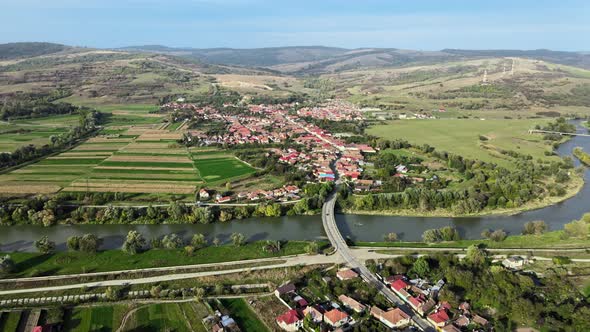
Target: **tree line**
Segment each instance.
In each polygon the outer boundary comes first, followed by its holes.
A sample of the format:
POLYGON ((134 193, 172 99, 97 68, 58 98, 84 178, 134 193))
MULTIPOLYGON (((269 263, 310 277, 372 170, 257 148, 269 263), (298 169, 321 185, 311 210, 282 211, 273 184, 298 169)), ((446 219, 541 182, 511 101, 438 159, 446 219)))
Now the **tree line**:
POLYGON ((0 170, 10 167, 45 156, 71 146, 77 141, 93 132, 101 122, 103 114, 94 110, 83 108, 75 108, 79 115, 79 124, 71 128, 66 133, 50 136, 50 143, 42 146, 29 145, 21 146, 11 153, 0 153, 0 170))
POLYGON ((66 206, 70 200, 93 201, 92 197, 98 196, 100 200, 118 198, 115 193, 107 194, 63 193, 52 197, 38 196, 32 198, 19 205, 11 204, 6 201, 0 202, 0 224, 4 225, 23 224, 31 224, 49 226, 59 223, 74 224, 87 223, 110 224, 131 224, 194 223, 208 224, 214 222, 225 222, 235 219, 242 219, 252 217, 277 217, 287 215, 299 215, 317 213, 321 208, 327 196, 332 189, 331 184, 313 183, 303 187, 304 198, 294 204, 290 205, 267 202, 251 206, 207 206, 189 205, 180 201, 171 201, 168 206, 160 207, 148 206, 143 208, 124 206, 88 207, 84 206, 74 207, 66 206))
POLYGON ((406 183, 400 183, 401 179, 395 179, 395 163, 403 160, 407 162, 418 161, 415 157, 406 158, 380 152, 374 164, 383 166, 377 175, 383 179, 386 189, 392 192, 361 195, 353 195, 348 191, 340 191, 339 204, 342 209, 365 210, 380 210, 413 209, 421 211, 429 211, 439 209, 445 209, 459 215, 476 213, 485 209, 506 208, 517 208, 543 195, 560 196, 565 194, 564 184, 570 180, 569 172, 573 169, 573 160, 567 157, 560 161, 534 161, 528 156, 515 153, 515 170, 509 170, 492 163, 467 159, 459 155, 436 150, 429 145, 413 146, 406 142, 398 141, 386 141, 376 144, 381 147, 406 148, 413 148, 425 155, 437 159, 447 167, 462 175, 464 181, 470 181, 470 187, 465 189, 447 188, 446 184, 437 179, 410 186, 406 183), (544 184, 541 180, 553 177, 554 183, 544 184))

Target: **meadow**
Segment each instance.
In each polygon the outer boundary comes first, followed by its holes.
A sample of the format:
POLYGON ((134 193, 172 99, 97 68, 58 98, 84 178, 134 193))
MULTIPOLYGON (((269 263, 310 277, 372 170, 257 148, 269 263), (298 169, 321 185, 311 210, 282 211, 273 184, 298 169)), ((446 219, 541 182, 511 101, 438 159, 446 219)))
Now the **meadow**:
POLYGON ((71 126, 77 124, 78 120, 78 115, 61 115, 48 117, 4 122, 0 121, 0 152, 12 152, 22 146, 33 144, 39 146, 50 144, 50 137, 59 135, 68 131, 71 126))
POLYGON ((504 119, 500 120, 494 119, 437 119, 435 120, 408 120, 390 121, 386 124, 373 126, 367 130, 369 134, 388 139, 404 139, 415 145, 428 144, 440 150, 455 153, 467 158, 474 159, 495 163, 508 168, 514 167, 510 157, 500 153, 501 150, 510 150, 527 155, 531 155, 535 159, 555 159, 558 157, 547 157, 544 152, 551 151, 551 146, 544 142, 541 135, 529 135, 527 131, 537 124, 544 124, 548 120, 540 119, 514 120, 504 119), (484 141, 480 136, 485 137, 484 141))
POLYGON ((78 332, 93 331, 114 331, 119 327, 124 315, 129 309, 128 305, 121 304, 117 305, 94 306, 88 307, 77 307, 65 310, 64 319, 64 331, 78 332))
POLYGON ((303 241, 290 241, 283 245, 281 251, 275 254, 262 251, 265 241, 254 241, 239 247, 231 245, 209 246, 195 251, 192 256, 187 256, 182 249, 165 250, 161 249, 152 249, 137 255, 128 255, 120 250, 110 250, 100 251, 94 254, 89 254, 78 252, 58 252, 46 255, 38 253, 19 252, 9 253, 16 264, 16 272, 11 276, 16 277, 27 277, 35 275, 57 275, 124 270, 132 266, 137 269, 170 266, 216 263, 220 262, 266 258, 271 258, 290 255, 301 254, 305 252, 305 247, 310 243, 303 241))
POLYGON ((259 320, 257 316, 254 312, 248 305, 244 299, 240 298, 234 299, 222 299, 220 300, 223 306, 230 311, 232 316, 235 320, 239 327, 246 331, 268 331, 268 329, 263 322, 259 320))
POLYGON ((186 331, 207 331, 201 322, 203 310, 204 304, 196 302, 188 302, 184 303, 172 303, 152 304, 140 307, 131 313, 121 331, 175 331, 179 332, 186 331))

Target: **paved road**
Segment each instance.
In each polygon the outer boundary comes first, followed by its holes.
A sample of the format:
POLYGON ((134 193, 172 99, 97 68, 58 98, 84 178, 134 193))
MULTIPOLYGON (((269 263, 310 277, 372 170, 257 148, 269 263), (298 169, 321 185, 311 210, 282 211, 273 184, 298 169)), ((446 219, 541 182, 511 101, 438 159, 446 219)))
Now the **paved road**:
MULTIPOLYGON (((188 279, 201 277, 222 275, 242 272, 271 269, 290 267, 304 265, 331 264, 338 262, 338 257, 321 255, 300 255, 293 256, 276 264, 221 270, 214 270, 197 272, 179 273, 173 273, 173 271, 169 274, 150 277, 126 279, 108 280, 46 287, 22 288, 0 291, 0 295, 5 295, 38 292, 46 292, 81 288, 86 287, 91 288, 95 287, 118 286, 163 282, 166 281, 188 279)), ((249 261, 238 261, 233 264, 243 264, 249 261)), ((56 276, 48 278, 56 279, 60 276, 56 276)), ((130 273, 137 270, 129 270, 130 273)), ((182 266, 178 268, 186 268, 182 266)), ((272 259, 277 261, 277 258, 272 259)), ((46 277, 39 277, 41 279, 46 277)))
POLYGON ((328 197, 322 208, 322 220, 325 231, 332 245, 335 249, 337 253, 341 255, 346 263, 352 268, 359 272, 360 276, 368 283, 378 289, 380 293, 410 316, 415 325, 424 331, 435 331, 435 328, 425 319, 420 316, 401 299, 381 282, 377 278, 374 274, 370 272, 366 266, 358 261, 342 236, 337 226, 334 215, 334 211, 337 195, 337 190, 334 190, 328 197))

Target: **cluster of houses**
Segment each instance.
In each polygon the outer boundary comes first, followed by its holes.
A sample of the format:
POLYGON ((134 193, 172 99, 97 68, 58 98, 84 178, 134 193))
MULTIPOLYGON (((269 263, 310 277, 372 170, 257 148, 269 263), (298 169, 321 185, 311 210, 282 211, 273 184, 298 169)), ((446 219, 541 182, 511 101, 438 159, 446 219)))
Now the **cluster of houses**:
MULTIPOLYGON (((305 299, 297 293, 297 287, 292 283, 288 283, 279 287, 275 291, 275 296, 286 306, 287 310, 276 318, 276 322, 279 327, 286 331, 297 331, 303 328, 303 324, 305 317, 309 316, 312 322, 318 324, 323 322, 333 330, 348 326, 353 326, 356 322, 349 312, 363 313, 369 308, 347 295, 343 294, 338 297, 338 302, 331 302, 311 304, 305 299)), ((343 269, 337 272, 337 278, 341 280, 350 280, 360 277, 353 269, 343 269)))
POLYGON ((300 199, 300 187, 293 185, 284 185, 283 187, 270 190, 256 190, 249 192, 240 192, 232 196, 225 196, 219 193, 218 193, 213 196, 209 190, 203 188, 198 191, 199 201, 208 201, 213 197, 216 203, 221 204, 225 203, 250 201, 254 202, 262 200, 276 202, 282 202, 300 199))
MULTIPOLYGON (((275 318, 279 327, 286 331, 297 331, 303 328, 304 319, 309 316, 309 320, 315 323, 323 323, 333 331, 342 330, 355 324, 354 314, 367 314, 391 329, 403 329, 409 327, 412 323, 411 316, 401 308, 381 308, 377 306, 370 306, 362 303, 346 294, 338 295, 337 300, 316 304, 311 304, 297 293, 297 289, 294 284, 288 283, 276 289, 275 294, 287 308, 285 312, 275 318)), ((403 275, 389 277, 384 281, 391 289, 419 314, 427 319, 438 331, 451 332, 457 332, 471 324, 475 324, 485 328, 489 325, 486 319, 472 312, 469 303, 464 302, 454 311, 447 302, 436 302, 436 296, 445 283, 441 280, 432 286, 423 279, 407 280, 403 275)), ((353 269, 342 269, 337 272, 336 277, 341 280, 350 280, 360 277, 353 269)))
POLYGON ((354 104, 340 100, 332 100, 322 106, 310 108, 302 108, 297 111, 297 115, 304 117, 309 117, 317 119, 327 119, 333 121, 357 121, 363 119, 362 112, 354 104))
POLYGON ((423 279, 415 279, 409 280, 403 275, 393 275, 384 279, 384 283, 399 297, 409 305, 416 312, 427 319, 431 324, 437 327, 440 331, 449 332, 459 332, 462 328, 467 326, 472 323, 485 327, 488 327, 488 321, 484 318, 470 311, 470 305, 466 302, 461 304, 457 311, 453 312, 452 308, 448 302, 437 302, 438 294, 445 284, 443 280, 439 280, 436 284, 432 284, 423 279))

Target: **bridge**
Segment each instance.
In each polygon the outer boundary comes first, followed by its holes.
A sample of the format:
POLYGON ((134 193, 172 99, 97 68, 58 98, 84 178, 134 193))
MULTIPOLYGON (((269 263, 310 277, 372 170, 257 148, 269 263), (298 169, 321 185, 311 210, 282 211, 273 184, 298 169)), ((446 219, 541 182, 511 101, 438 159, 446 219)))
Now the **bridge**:
POLYGON ((392 291, 388 288, 363 264, 358 261, 354 256, 340 232, 337 226, 334 214, 335 210, 335 206, 337 198, 338 187, 328 196, 322 208, 322 218, 323 226, 329 240, 337 253, 341 255, 348 266, 356 270, 363 279, 370 285, 374 287, 389 301, 394 304, 408 314, 415 325, 425 332, 435 331, 435 328, 425 319, 417 313, 392 291))
POLYGON ((547 134, 555 134, 563 136, 575 136, 590 137, 590 134, 577 133, 559 132, 555 131, 551 131, 536 129, 531 129, 527 132, 530 134, 540 133, 547 134))

